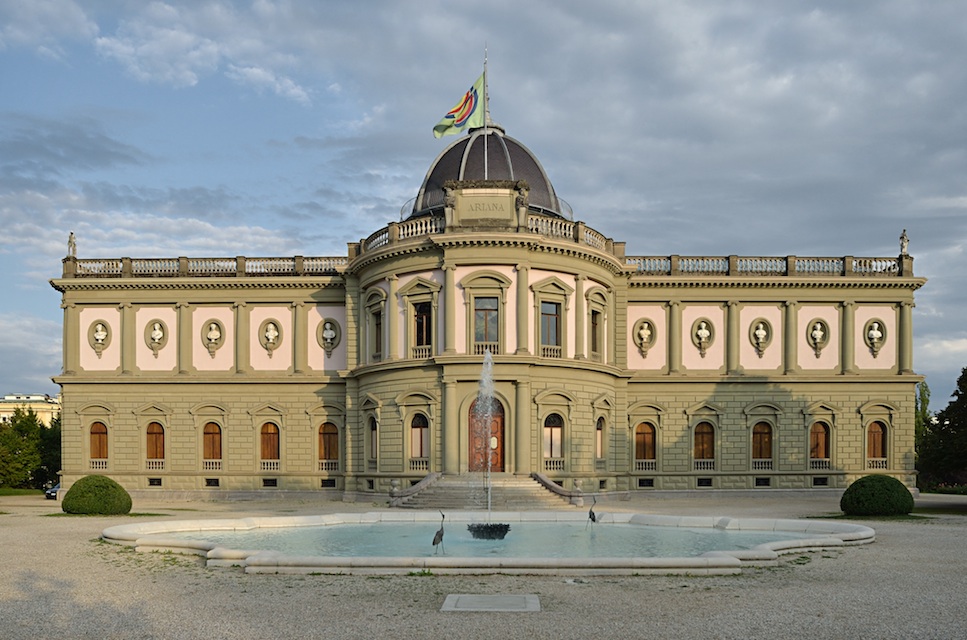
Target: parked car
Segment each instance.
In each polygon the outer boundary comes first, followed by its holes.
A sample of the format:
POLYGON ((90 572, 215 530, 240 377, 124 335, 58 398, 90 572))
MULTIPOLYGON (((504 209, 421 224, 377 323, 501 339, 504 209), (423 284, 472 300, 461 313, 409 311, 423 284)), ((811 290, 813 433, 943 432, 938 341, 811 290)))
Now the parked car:
POLYGON ((56 499, 59 491, 61 487, 60 483, 57 484, 50 488, 45 491, 45 495, 46 499, 56 499))

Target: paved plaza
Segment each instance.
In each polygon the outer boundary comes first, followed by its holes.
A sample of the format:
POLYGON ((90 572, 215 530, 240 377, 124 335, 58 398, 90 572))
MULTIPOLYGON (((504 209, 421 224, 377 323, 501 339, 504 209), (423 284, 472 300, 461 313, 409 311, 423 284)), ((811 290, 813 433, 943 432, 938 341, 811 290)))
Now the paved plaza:
MULTIPOLYGON (((0 548, 4 549, 0 586, 0 618, 3 638, 119 639, 230 638, 239 640, 273 638, 677 638, 953 639, 967 637, 967 563, 963 542, 967 533, 967 500, 944 496, 921 496, 917 507, 934 510, 920 520, 862 521, 877 530, 877 541, 869 546, 787 555, 778 568, 746 569, 740 576, 702 577, 672 576, 571 578, 547 576, 299 576, 247 575, 236 569, 207 569, 193 557, 140 553, 98 541, 104 527, 132 521, 132 517, 71 517, 60 515, 60 504, 37 496, 0 497, 0 548), (529 606, 506 612, 472 611, 474 602, 523 602, 526 595, 529 606)), ((839 513, 837 495, 773 492, 641 494, 626 502, 599 503, 596 511, 637 511, 642 513, 744 517, 822 517, 839 513)), ((135 497, 133 513, 146 520, 235 517, 251 515, 301 515, 381 509, 381 504, 328 502, 296 497, 272 501, 206 502, 148 500, 135 497)))

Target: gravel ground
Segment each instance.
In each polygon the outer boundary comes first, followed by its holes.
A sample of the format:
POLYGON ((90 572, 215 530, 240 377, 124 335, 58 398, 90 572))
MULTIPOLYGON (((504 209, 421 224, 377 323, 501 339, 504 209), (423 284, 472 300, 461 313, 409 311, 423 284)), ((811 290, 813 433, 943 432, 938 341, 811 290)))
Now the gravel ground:
MULTIPOLYGON (((934 515, 917 520, 863 522, 877 530, 877 542, 850 549, 788 555, 777 568, 748 569, 738 577, 596 577, 581 579, 528 576, 296 576, 246 575, 235 569, 207 569, 192 557, 140 553, 98 541, 101 529, 132 520, 128 517, 60 517, 59 503, 23 496, 0 498, 0 638, 124 639, 389 638, 672 638, 957 639, 967 638, 967 500, 933 495, 918 499, 918 507, 960 508, 963 515, 934 515), (535 613, 440 612, 447 594, 537 594, 543 610, 535 613)), ((652 513, 761 517, 809 517, 839 513, 837 497, 758 493, 646 496, 616 505, 598 504, 596 511, 629 510, 652 513)), ((217 503, 136 500, 133 511, 157 519, 286 515, 375 510, 376 505, 302 501, 217 503)))

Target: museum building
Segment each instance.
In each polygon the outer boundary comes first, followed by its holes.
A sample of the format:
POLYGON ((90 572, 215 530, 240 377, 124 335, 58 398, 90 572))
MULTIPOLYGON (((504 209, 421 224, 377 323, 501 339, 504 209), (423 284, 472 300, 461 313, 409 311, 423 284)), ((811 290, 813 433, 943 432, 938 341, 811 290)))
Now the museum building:
POLYGON ((534 154, 498 127, 486 127, 456 139, 433 161, 406 217, 349 246, 345 256, 78 259, 73 242, 53 287, 62 294, 64 318, 62 389, 63 487, 88 474, 107 474, 130 490, 208 494, 291 490, 324 492, 349 501, 413 485, 429 474, 457 475, 483 471, 488 455, 493 473, 535 477, 586 492, 682 490, 843 488, 863 474, 889 474, 914 487, 914 397, 919 377, 912 369, 912 312, 914 293, 926 280, 914 276, 904 233, 897 257, 628 256, 624 245, 573 219, 534 154), (495 399, 492 417, 481 425, 474 407, 486 352, 492 353, 495 399))

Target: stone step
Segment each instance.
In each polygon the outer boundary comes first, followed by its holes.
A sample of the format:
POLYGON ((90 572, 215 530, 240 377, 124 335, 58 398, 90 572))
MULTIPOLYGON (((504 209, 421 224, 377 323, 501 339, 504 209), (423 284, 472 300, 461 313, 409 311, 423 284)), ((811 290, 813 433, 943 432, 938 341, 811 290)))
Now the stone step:
MULTIPOLYGON (((467 476, 446 476, 420 492, 403 500, 401 507, 412 509, 487 509, 487 493, 484 479, 476 474, 467 476)), ((568 506, 567 500, 550 492, 533 479, 501 474, 491 479, 491 489, 490 504, 491 509, 506 510, 559 509, 568 506)))

